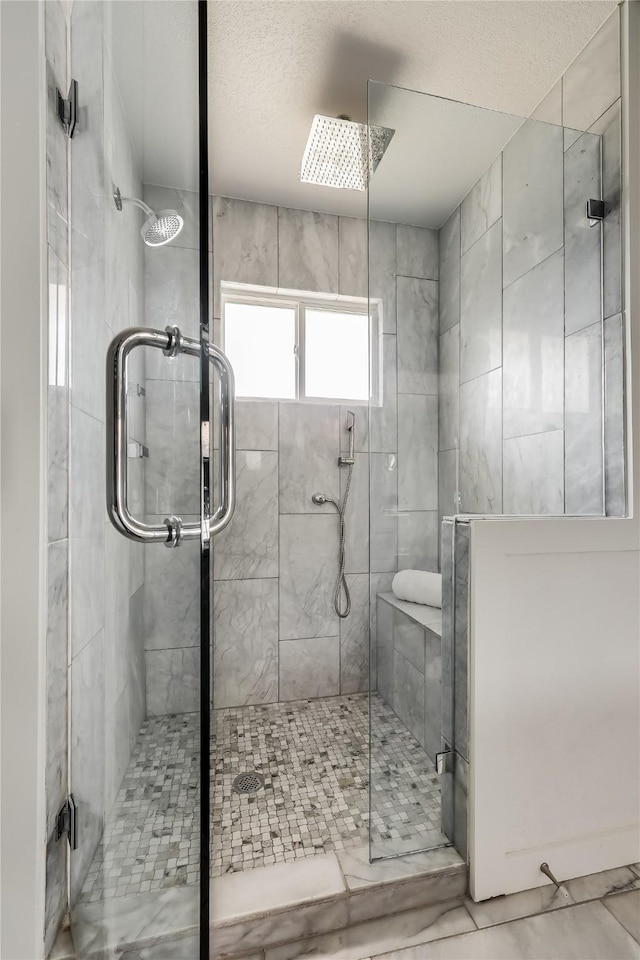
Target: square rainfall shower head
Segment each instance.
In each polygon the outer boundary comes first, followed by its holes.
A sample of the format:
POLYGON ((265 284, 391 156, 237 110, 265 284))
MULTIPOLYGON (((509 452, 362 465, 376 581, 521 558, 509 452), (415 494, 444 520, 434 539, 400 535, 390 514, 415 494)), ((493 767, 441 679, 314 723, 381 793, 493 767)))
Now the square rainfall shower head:
POLYGON ((394 130, 378 126, 369 126, 346 119, 315 115, 303 157, 300 174, 300 181, 330 187, 364 191, 367 186, 369 176, 374 173, 394 134, 394 130))

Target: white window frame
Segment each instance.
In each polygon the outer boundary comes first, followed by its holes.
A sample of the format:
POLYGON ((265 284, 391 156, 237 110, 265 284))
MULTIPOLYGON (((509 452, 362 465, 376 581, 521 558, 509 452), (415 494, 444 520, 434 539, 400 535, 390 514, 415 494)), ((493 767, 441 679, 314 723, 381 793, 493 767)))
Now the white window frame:
POLYGON ((382 342, 383 320, 382 300, 373 298, 327 294, 228 282, 221 282, 221 348, 225 351, 225 315, 227 303, 267 306, 293 309, 295 318, 295 386, 296 394, 295 398, 245 397, 239 396, 238 400, 267 401, 288 403, 295 402, 329 405, 381 406, 383 401, 382 388, 382 342), (307 396, 305 387, 306 309, 322 310, 327 312, 351 313, 361 316, 369 316, 369 399, 356 399, 345 397, 317 397, 307 396))

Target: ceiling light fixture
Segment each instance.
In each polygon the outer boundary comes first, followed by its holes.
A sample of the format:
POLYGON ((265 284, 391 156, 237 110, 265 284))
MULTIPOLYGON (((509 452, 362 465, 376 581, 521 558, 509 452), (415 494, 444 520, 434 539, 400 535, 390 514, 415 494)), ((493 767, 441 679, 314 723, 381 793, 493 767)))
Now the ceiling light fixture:
POLYGON ((395 132, 388 128, 357 123, 344 116, 332 117, 315 114, 301 165, 300 178, 302 182, 342 189, 365 190, 370 176, 375 172, 395 132))

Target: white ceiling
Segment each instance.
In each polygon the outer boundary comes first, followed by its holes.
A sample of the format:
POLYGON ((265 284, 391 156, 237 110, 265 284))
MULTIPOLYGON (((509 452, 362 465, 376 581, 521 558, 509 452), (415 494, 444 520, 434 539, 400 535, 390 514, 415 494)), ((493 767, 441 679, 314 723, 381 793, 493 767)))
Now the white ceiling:
MULTIPOLYGON (((368 78, 520 116, 528 116, 616 6, 615 0, 209 0, 209 75, 210 186, 216 194, 352 216, 366 216, 366 194, 301 184, 298 180, 300 162, 314 113, 346 114, 355 120, 366 120, 368 78)), ((131 0, 114 4, 114 55, 129 115, 129 125, 143 160, 144 180, 188 189, 197 188, 197 64, 195 3, 131 0)), ((426 224, 439 219, 451 198, 464 194, 511 133, 513 122, 474 111, 464 115, 455 106, 403 95, 386 98, 387 115, 398 132, 376 174, 378 197, 388 219, 426 224), (416 176, 421 186, 422 206, 409 202, 416 176), (426 158, 432 175, 425 178, 421 158, 426 158)))

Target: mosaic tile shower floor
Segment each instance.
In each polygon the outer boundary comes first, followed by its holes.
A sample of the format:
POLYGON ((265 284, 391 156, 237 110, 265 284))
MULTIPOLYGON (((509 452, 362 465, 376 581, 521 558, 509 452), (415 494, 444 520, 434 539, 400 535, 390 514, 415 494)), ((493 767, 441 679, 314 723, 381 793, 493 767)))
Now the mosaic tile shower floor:
MULTIPOLYGON (((368 696, 359 694, 332 698, 223 709, 214 713, 212 744, 212 875, 364 845, 368 838, 368 696), (232 782, 240 772, 255 770, 264 776, 264 789, 251 798, 233 793, 232 782)), ((81 900, 86 901, 137 894, 198 881, 198 805, 199 734, 196 714, 152 718, 146 721, 85 883, 81 900)), ((446 842, 440 831, 440 787, 432 765, 421 747, 383 700, 374 693, 372 703, 375 748, 372 759, 372 837, 377 847, 405 849, 408 842, 417 850, 446 842)))

